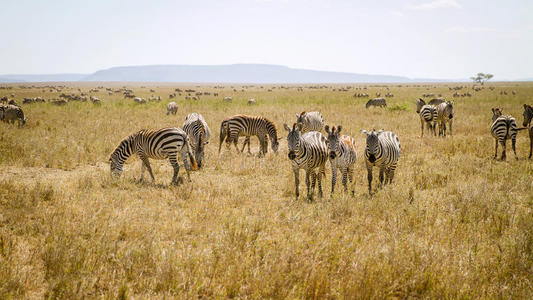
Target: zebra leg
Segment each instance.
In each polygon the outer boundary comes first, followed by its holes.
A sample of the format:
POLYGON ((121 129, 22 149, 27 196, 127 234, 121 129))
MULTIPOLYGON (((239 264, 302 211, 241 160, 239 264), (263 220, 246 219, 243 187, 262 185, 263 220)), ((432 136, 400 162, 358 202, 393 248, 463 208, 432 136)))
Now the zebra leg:
POLYGON ((298 199, 299 195, 299 169, 294 168, 293 170, 295 178, 295 190, 296 200, 298 199))
POLYGON ((378 186, 380 189, 383 185, 384 177, 385 167, 383 166, 381 166, 379 170, 379 180, 380 182, 378 186))
MULTIPOLYGON (((156 181, 152 171, 148 158, 143 155, 141 158, 141 159, 146 167, 152 179, 152 182, 156 181)), ((141 175, 141 179, 142 181, 142 177, 141 175)))
POLYGON ((335 193, 334 192, 334 189, 336 184, 336 180, 337 170, 333 163, 331 163, 332 173, 332 181, 331 194, 335 193))
POLYGON ((311 171, 311 190, 314 195, 314 192, 316 184, 317 179, 316 174, 314 171, 311 171))
POLYGON ((317 174, 318 180, 318 190, 319 198, 321 198, 323 197, 322 184, 322 173, 323 173, 321 169, 320 168, 317 174))
POLYGON ((306 169, 305 178, 306 185, 307 189, 307 198, 310 199, 311 199, 310 190, 310 170, 306 169))
POLYGON ((344 188, 344 192, 346 193, 348 191, 347 186, 347 174, 348 176, 347 171, 348 171, 346 167, 344 169, 343 167, 342 174, 342 181, 344 188))
MULTIPOLYGON (((179 165, 177 161, 177 157, 174 155, 169 155, 169 159, 170 163, 173 168, 173 179, 172 177, 171 185, 173 185, 177 184, 177 179, 179 171, 179 165)), ((187 168, 186 169, 187 171, 187 168)), ((187 172, 188 174, 188 171, 187 172)))
POLYGON ((239 149, 238 148, 238 135, 236 135, 232 140, 234 144, 235 148, 238 153, 240 153, 239 149))
POLYGON ((423 137, 424 127, 424 122, 425 122, 421 117, 421 137, 423 137))
POLYGON ((497 137, 496 139, 495 137, 495 150, 494 159, 497 159, 498 143, 499 142, 497 137))
POLYGON ((372 186, 373 175, 372 174, 372 168, 371 166, 367 166, 368 178, 368 184, 369 194, 371 194, 372 186))
POLYGON ((530 141, 530 151, 528 159, 531 159, 532 155, 533 147, 533 128, 531 128, 529 133, 530 141))
POLYGON ((349 168, 348 171, 349 180, 351 185, 352 191, 352 195, 354 195, 355 191, 355 185, 353 181, 354 168, 353 170, 353 168, 349 168))
POLYGON ((245 138, 242 148, 240 152, 243 152, 245 148, 246 144, 250 142, 250 138, 248 136, 246 137, 245 138))
POLYGON ((517 134, 513 135, 511 140, 512 142, 512 148, 515 155, 516 160, 518 160, 518 157, 516 151, 516 135, 517 134))
POLYGON ((506 140, 504 139, 501 141, 500 141, 502 145, 503 149, 502 156, 501 154, 501 159, 502 161, 506 159, 506 140))
POLYGON ((452 127, 453 121, 451 118, 449 122, 450 130, 450 136, 454 135, 453 134, 452 131, 452 127))
MULTIPOLYGON (((189 165, 188 161, 188 157, 187 153, 185 153, 181 152, 180 154, 183 160, 184 164, 188 179, 189 182, 191 182, 190 175, 190 171, 191 167, 189 165)), ((177 158, 176 159, 177 161, 177 158)))

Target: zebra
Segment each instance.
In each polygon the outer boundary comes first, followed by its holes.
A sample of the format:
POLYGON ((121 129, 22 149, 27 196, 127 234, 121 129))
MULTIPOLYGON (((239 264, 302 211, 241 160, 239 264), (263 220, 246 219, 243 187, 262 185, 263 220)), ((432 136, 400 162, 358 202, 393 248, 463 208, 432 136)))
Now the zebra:
POLYGON ((304 111, 299 114, 295 114, 297 118, 296 123, 301 123, 302 125, 302 131, 300 132, 305 133, 311 131, 319 131, 319 133, 322 129, 324 120, 320 112, 317 111, 309 112, 304 111))
POLYGON ((495 153, 494 158, 497 159, 498 143, 499 141, 503 148, 501 160, 505 160, 506 156, 506 140, 511 139, 512 144, 512 148, 516 159, 518 159, 515 148, 516 142, 516 137, 518 130, 517 125, 515 119, 511 116, 506 116, 502 115, 504 109, 498 108, 492 108, 493 117, 492 118, 491 133, 495 140, 495 153))
POLYGON ((220 130, 219 153, 221 148, 222 143, 225 139, 229 149, 231 142, 233 142, 238 152, 239 152, 237 145, 239 136, 246 136, 245 142, 241 151, 242 152, 246 144, 248 144, 248 151, 250 154, 250 136, 255 135, 258 137, 260 144, 260 151, 259 155, 265 155, 267 152, 268 144, 267 135, 270 137, 272 150, 277 153, 279 146, 276 127, 273 122, 268 119, 260 116, 236 115, 228 119, 222 121, 220 130))
POLYGON ((453 117, 453 107, 454 101, 450 102, 446 101, 436 106, 437 114, 437 122, 439 126, 439 136, 441 135, 446 136, 446 123, 449 123, 450 131, 450 135, 453 135, 452 129, 453 117))
POLYGON ((524 104, 524 109, 523 118, 524 116, 523 126, 527 128, 529 127, 530 147, 530 151, 528 159, 531 159, 532 155, 533 145, 533 125, 531 121, 532 121, 533 115, 533 107, 527 104, 524 104))
POLYGON ((11 122, 13 125, 17 120, 19 126, 23 126, 25 125, 27 120, 24 114, 22 109, 20 107, 13 105, 8 105, 6 106, 0 105, 0 120, 9 123, 11 122))
POLYGON ((257 103, 255 99, 251 98, 253 99, 249 99, 247 103, 249 105, 255 105, 257 103))
POLYGON ((446 102, 446 100, 442 98, 435 98, 431 100, 430 100, 428 104, 431 105, 437 106, 438 105, 442 103, 446 102))
POLYGON ((367 109, 371 106, 387 107, 386 100, 383 98, 373 98, 375 99, 371 99, 366 103, 366 107, 367 109))
POLYGON ((362 129, 362 133, 366 135, 365 161, 368 173, 368 183, 369 195, 372 191, 372 170, 374 166, 379 167, 379 173, 380 187, 383 183, 385 172, 385 184, 392 183, 392 181, 397 164, 399 159, 401 146, 398 136, 392 132, 380 130, 376 132, 375 130, 368 132, 362 129))
POLYGON ((288 156, 291 161, 295 179, 295 195, 297 200, 299 196, 299 170, 303 168, 306 173, 305 179, 307 190, 307 199, 312 200, 312 191, 314 194, 315 183, 318 178, 318 187, 319 197, 322 197, 322 175, 325 175, 325 165, 328 158, 327 152, 326 139, 320 132, 315 131, 311 131, 304 134, 302 132, 303 127, 301 123, 294 123, 292 129, 286 124, 283 125, 288 134, 287 138, 289 151, 288 156), (314 171, 318 168, 318 172, 314 171))
POLYGON ((198 164, 198 167, 201 168, 202 166, 205 147, 209 142, 210 136, 211 135, 210 130, 202 115, 198 113, 191 113, 186 117, 182 127, 187 134, 190 140, 191 149, 193 153, 198 164))
POLYGON ((173 127, 150 130, 143 129, 123 139, 110 156, 109 160, 110 162, 111 175, 117 177, 121 175, 124 163, 130 156, 136 153, 142 161, 141 176, 140 180, 143 181, 144 171, 145 167, 147 168, 154 183, 155 179, 149 162, 149 158, 161 160, 168 158, 174 170, 173 176, 171 184, 177 184, 177 177, 179 169, 177 158, 178 152, 183 159, 188 179, 190 182, 189 166, 187 160, 187 155, 191 162, 192 170, 197 170, 198 166, 196 161, 190 150, 191 149, 188 136, 181 128, 173 127))
POLYGON ((167 104, 167 110, 166 114, 169 115, 171 112, 174 115, 176 115, 178 108, 177 104, 175 102, 171 102, 167 104))
POLYGON ((423 137, 424 127, 425 123, 429 132, 436 136, 436 130, 437 112, 436 107, 432 105, 426 105, 423 99, 419 98, 416 103, 417 107, 416 112, 419 114, 421 123, 421 137, 423 137))
MULTIPOLYGON (((332 185, 331 192, 333 195, 336 182, 336 178, 337 168, 342 172, 342 181, 345 193, 347 190, 347 178, 348 176, 351 185, 353 181, 353 176, 356 158, 355 140, 351 137, 346 135, 339 135, 342 129, 341 125, 337 126, 337 130, 334 125, 330 132, 329 125, 325 125, 325 130, 328 135, 326 142, 328 152, 332 171, 332 185)), ((354 192, 352 189, 352 195, 354 192)))

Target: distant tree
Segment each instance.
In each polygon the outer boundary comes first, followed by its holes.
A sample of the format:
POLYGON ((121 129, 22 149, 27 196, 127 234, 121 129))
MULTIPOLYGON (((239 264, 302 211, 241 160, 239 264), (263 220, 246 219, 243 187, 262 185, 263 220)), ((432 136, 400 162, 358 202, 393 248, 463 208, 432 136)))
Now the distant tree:
POLYGON ((479 83, 482 85, 487 81, 493 78, 493 76, 495 75, 491 74, 478 73, 477 75, 470 78, 472 80, 475 82, 479 83))

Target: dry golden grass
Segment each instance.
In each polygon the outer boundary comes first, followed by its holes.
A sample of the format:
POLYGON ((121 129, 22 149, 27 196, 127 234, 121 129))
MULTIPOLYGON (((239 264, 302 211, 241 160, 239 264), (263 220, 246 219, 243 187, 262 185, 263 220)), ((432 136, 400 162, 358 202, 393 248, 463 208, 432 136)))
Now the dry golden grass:
MULTIPOLYGON (((206 86, 192 88, 220 93, 219 97, 203 96, 200 101, 166 100, 177 84, 128 85, 140 96, 149 97, 151 87, 165 100, 140 106, 118 95, 96 94, 103 102, 101 106, 76 102, 60 107, 47 103, 22 106, 29 120, 25 129, 0 123, 0 298, 168 298, 385 298, 389 297, 456 298, 533 298, 533 162, 525 159, 529 151, 527 133, 519 132, 517 149, 520 160, 516 161, 510 151, 506 162, 494 161, 494 139, 490 136, 491 107, 498 105, 522 123, 522 103, 533 103, 533 84, 496 84, 493 92, 487 88, 468 98, 457 98, 453 138, 420 137, 420 121, 414 110, 414 101, 425 92, 443 93, 449 99, 452 93, 445 85, 423 87, 388 85, 393 94, 388 109, 364 109, 365 99, 352 99, 353 91, 274 89, 272 93, 258 86, 234 93, 229 84, 222 90, 206 86), (330 197, 331 174, 329 168, 322 198, 310 203, 294 200, 294 182, 284 138, 278 156, 270 152, 263 159, 225 150, 217 156, 219 124, 224 118, 239 113, 263 115, 272 119, 283 137, 287 136, 281 124, 295 122, 295 112, 320 110, 329 125, 343 124, 343 131, 357 140, 358 160, 356 164, 355 197, 343 194, 339 182, 336 194, 330 197), (172 174, 168 161, 152 161, 156 183, 139 184, 140 164, 137 158, 130 159, 120 180, 114 182, 109 175, 108 156, 123 137, 142 128, 181 126, 185 116, 193 111, 203 113, 213 133, 202 171, 192 173, 192 182, 168 187, 172 174), (394 183, 369 198, 363 158, 364 140, 360 129, 389 129, 398 134, 403 148, 394 183), (167 102, 176 101, 179 106, 177 117, 164 114, 167 102), (517 90, 518 95, 499 96, 499 90, 517 90), (246 106, 248 98, 257 98, 258 105, 246 106), (223 96, 233 96, 233 103, 223 103, 223 96)), ((15 87, 11 91, 0 90, 0 96, 14 92, 17 98, 41 96, 52 98, 59 94, 15 87)), ((387 88, 374 86, 363 92, 385 94, 387 88)), ((80 83, 71 91, 104 85, 80 83)), ((258 152, 257 138, 252 138, 252 151, 258 152)), ((306 196, 302 171, 300 192, 306 196)))

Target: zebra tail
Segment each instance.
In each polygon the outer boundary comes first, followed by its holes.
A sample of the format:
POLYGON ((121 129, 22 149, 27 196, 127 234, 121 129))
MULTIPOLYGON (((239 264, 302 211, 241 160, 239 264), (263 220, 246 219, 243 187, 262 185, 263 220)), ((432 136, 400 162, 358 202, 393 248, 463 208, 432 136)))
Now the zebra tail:
POLYGON ((530 129, 526 127, 520 127, 522 128, 518 128, 515 130, 519 131, 527 129, 530 129))

